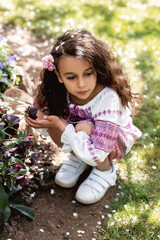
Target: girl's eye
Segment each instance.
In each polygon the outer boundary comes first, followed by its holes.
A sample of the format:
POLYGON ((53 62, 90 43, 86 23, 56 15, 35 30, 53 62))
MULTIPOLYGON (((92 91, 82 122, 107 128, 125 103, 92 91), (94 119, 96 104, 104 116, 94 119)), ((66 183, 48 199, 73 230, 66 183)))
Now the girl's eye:
POLYGON ((76 77, 74 76, 70 76, 72 77, 68 77, 67 79, 72 80, 76 77))
POLYGON ((84 75, 89 76, 93 74, 93 72, 89 72, 84 75))

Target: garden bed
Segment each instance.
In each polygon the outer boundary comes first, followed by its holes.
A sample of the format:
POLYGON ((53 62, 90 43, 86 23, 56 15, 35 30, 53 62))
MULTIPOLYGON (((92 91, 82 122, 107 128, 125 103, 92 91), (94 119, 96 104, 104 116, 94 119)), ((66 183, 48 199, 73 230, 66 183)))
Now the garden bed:
POLYGON ((81 177, 77 185, 70 189, 64 189, 58 186, 54 182, 54 178, 55 174, 59 168, 62 158, 64 158, 64 154, 57 148, 55 144, 49 142, 49 138, 46 140, 40 140, 34 147, 35 152, 40 152, 40 156, 36 165, 30 167, 30 172, 33 177, 28 182, 25 191, 24 202, 29 208, 33 210, 35 214, 35 218, 33 221, 23 216, 16 211, 12 211, 12 217, 6 222, 1 230, 0 229, 1 240, 12 239, 12 240, 29 239, 39 240, 40 239, 50 240, 69 239, 98 239, 97 234, 103 230, 103 219, 108 213, 108 206, 111 200, 116 197, 117 187, 111 188, 100 202, 93 205, 84 205, 77 202, 74 199, 75 192, 79 185, 86 177, 91 172, 89 168, 81 177), (42 175, 45 177, 42 179, 42 175))

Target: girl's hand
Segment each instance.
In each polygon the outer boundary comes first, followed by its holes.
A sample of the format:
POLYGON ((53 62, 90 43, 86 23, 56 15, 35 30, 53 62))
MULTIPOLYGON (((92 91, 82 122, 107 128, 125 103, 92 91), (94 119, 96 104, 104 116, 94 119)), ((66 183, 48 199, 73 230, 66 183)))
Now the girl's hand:
POLYGON ((57 116, 51 115, 52 116, 47 116, 43 113, 39 111, 38 110, 38 115, 37 113, 38 118, 35 120, 31 119, 30 117, 26 116, 25 117, 26 122, 32 127, 35 128, 50 128, 55 127, 61 130, 61 131, 65 131, 64 130, 66 126, 61 119, 57 116))

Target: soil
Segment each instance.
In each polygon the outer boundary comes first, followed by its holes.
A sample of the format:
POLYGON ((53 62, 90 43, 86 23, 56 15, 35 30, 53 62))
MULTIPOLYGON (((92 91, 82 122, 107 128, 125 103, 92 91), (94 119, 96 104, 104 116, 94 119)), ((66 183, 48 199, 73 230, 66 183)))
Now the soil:
MULTIPOLYGON (((58 186, 54 183, 54 177, 62 161, 65 157, 64 153, 51 141, 49 137, 44 138, 39 138, 33 148, 35 152, 39 152, 40 156, 35 166, 29 167, 29 177, 27 185, 25 188, 25 194, 24 201, 27 206, 34 211, 35 217, 33 221, 17 212, 12 210, 12 215, 8 222, 6 222, 0 230, 0 240, 7 240, 60 240, 65 239, 76 240, 80 239, 87 240, 92 240, 99 239, 98 234, 103 231, 105 217, 108 213, 108 205, 110 205, 113 199, 117 197, 117 186, 110 188, 102 200, 95 204, 89 205, 84 205, 79 203, 74 200, 75 193, 78 187, 90 172, 91 168, 85 171, 81 176, 76 186, 69 189, 65 189, 58 186)), ((51 50, 53 40, 49 41, 44 37, 41 39, 36 39, 32 33, 26 30, 18 28, 14 28, 10 25, 7 29, 0 29, 0 35, 7 37, 9 43, 12 48, 12 52, 17 56, 18 65, 22 66, 29 74, 33 82, 33 86, 37 87, 39 79, 39 72, 41 65, 41 58, 51 50)))

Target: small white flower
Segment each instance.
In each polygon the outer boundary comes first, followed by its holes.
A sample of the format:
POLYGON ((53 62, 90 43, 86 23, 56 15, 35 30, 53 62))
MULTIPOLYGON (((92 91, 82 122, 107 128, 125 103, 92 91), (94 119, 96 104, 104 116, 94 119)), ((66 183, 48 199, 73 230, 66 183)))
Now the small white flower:
POLYGON ((101 225, 101 221, 98 221, 97 224, 100 225, 101 225))
POLYGON ((115 211, 117 210, 112 210, 113 213, 117 212, 115 211))
POLYGON ((75 204, 77 202, 75 200, 71 200, 73 201, 71 202, 75 204))
POLYGON ((109 205, 105 205, 105 208, 108 209, 109 207, 109 205))
POLYGON ((155 145, 152 143, 150 143, 150 146, 153 147, 155 145))
POLYGON ((152 166, 152 169, 156 170, 158 168, 156 166, 152 166))
POLYGON ((84 234, 86 232, 82 230, 77 230, 77 233, 82 234, 84 234))
POLYGON ((35 197, 35 192, 34 191, 33 193, 29 195, 33 198, 35 197))
POLYGON ((157 235, 158 238, 160 238, 160 235, 157 235))
POLYGON ((50 189, 50 194, 53 195, 54 193, 54 189, 50 189))
POLYGON ((145 204, 145 209, 148 209, 149 207, 149 205, 147 204, 145 204))
POLYGON ((70 234, 70 232, 66 232, 66 236, 69 236, 70 234))
POLYGON ((96 240, 96 238, 92 238, 91 240, 96 240))
POLYGON ((119 184, 118 189, 122 189, 121 184, 120 186, 119 184))
POLYGON ((73 215, 75 217, 77 217, 78 214, 74 212, 73 215))
POLYGON ((44 230, 42 229, 38 229, 41 231, 39 232, 44 232, 44 230))
POLYGON ((126 232, 129 232, 129 229, 126 229, 126 232))
POLYGON ((101 218, 104 219, 106 217, 103 215, 101 215, 101 218))
POLYGON ((112 217, 112 214, 109 214, 106 216, 111 217, 112 217))

